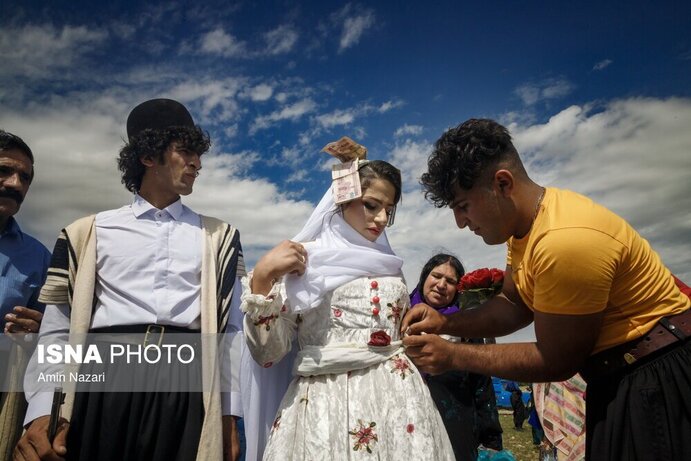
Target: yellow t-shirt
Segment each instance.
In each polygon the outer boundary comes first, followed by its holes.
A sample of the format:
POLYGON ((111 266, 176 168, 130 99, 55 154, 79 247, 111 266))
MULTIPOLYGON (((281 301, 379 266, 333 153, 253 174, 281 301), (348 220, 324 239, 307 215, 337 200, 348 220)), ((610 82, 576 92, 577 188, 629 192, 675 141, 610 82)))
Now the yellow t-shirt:
POLYGON ((649 331, 661 317, 680 313, 691 307, 691 302, 676 286, 670 272, 663 264, 659 256, 641 236, 622 218, 584 196, 571 191, 548 188, 530 232, 521 239, 512 238, 508 242, 508 263, 513 269, 513 280, 522 299, 531 310, 548 313, 577 315, 605 311, 602 327, 594 349, 594 353, 637 338, 649 331))

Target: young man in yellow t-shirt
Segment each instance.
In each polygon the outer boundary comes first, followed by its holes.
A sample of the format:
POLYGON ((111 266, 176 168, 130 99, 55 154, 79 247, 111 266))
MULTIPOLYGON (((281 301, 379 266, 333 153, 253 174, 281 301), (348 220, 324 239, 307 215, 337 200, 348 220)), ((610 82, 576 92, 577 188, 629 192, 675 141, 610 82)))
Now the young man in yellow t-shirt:
POLYGON ((680 292, 671 274, 647 242, 620 217, 578 193, 540 186, 529 178, 506 129, 494 121, 471 119, 443 134, 428 161, 428 172, 421 177, 427 196, 437 207, 450 206, 460 229, 467 227, 489 244, 508 244, 507 270, 502 294, 479 308, 444 317, 429 308, 412 309, 402 323, 408 355, 424 371, 438 373, 452 368, 527 382, 564 381, 580 370, 588 382, 586 419, 587 459, 680 459, 691 451, 691 409, 687 404, 691 399, 691 309, 691 300, 680 292), (503 336, 519 329, 534 321, 537 341, 530 343, 482 345, 450 344, 432 333, 472 337, 503 336))

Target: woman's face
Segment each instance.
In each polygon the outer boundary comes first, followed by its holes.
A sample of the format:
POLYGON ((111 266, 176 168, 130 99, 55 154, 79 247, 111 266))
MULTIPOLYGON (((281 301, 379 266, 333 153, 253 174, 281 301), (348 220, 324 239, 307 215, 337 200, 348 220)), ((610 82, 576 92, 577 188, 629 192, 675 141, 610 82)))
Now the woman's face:
POLYGON ((375 241, 384 230, 388 221, 388 217, 394 208, 395 190, 394 186, 388 181, 383 179, 374 179, 364 191, 362 197, 354 200, 345 205, 343 212, 343 216, 346 222, 361 235, 371 242, 375 241))
POLYGON ((458 275, 449 262, 434 267, 427 277, 423 285, 423 297, 430 306, 437 308, 446 307, 451 303, 457 293, 458 275))

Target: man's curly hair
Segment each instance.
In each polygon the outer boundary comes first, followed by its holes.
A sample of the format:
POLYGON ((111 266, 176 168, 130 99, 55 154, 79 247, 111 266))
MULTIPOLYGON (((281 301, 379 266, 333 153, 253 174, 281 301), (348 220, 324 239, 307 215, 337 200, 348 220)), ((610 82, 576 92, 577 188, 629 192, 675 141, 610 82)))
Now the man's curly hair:
POLYGON ((160 130, 147 129, 129 140, 121 150, 117 160, 123 183, 130 192, 138 192, 145 172, 145 167, 139 159, 146 157, 150 157, 162 164, 164 160, 163 156, 172 143, 176 142, 179 147, 185 148, 200 155, 206 153, 209 149, 211 144, 209 135, 198 126, 194 127, 171 127, 160 130))
POLYGON ((439 208, 447 206, 454 200, 454 186, 458 185, 461 189, 468 190, 474 186, 479 178, 488 173, 491 166, 496 166, 501 162, 509 161, 513 165, 518 159, 518 155, 512 143, 511 137, 507 129, 495 121, 488 119, 471 119, 459 125, 446 131, 436 142, 428 160, 428 171, 421 176, 420 182, 425 190, 425 197, 439 208))

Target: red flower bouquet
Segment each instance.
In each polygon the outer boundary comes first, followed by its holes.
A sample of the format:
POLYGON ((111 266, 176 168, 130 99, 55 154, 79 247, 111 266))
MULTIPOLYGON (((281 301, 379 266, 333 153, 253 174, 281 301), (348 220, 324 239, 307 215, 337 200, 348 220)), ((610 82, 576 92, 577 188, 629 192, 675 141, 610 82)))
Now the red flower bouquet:
POLYGON ((481 304, 501 292, 504 278, 504 271, 494 268, 482 268, 466 274, 461 278, 457 286, 459 294, 459 306, 461 309, 470 307, 481 304))

